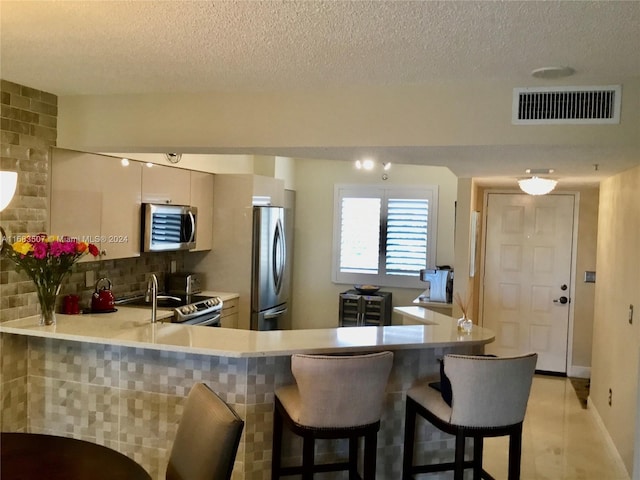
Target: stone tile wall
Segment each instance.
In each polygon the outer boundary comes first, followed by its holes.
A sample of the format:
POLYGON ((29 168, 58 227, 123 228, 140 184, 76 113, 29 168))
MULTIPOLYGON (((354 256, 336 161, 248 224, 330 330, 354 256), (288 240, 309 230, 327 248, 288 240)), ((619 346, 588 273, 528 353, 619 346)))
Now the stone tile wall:
MULTIPOLYGON (((57 96, 0 79, 0 169, 18 171, 18 184, 16 193, 11 203, 0 215, 0 224, 6 232, 8 236, 42 232, 46 231, 48 216, 48 192, 49 148, 56 145, 57 131, 57 96)), ((38 310, 36 294, 31 282, 26 276, 15 272, 11 263, 6 260, 0 260, 0 321, 37 314, 38 310)))

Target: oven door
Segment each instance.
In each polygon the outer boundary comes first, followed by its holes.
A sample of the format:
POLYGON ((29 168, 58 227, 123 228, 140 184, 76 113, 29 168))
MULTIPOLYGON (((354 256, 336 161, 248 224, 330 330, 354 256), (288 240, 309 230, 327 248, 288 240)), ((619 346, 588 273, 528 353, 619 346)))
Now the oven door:
MULTIPOLYGON (((217 327, 221 327, 221 312, 219 311, 208 314, 198 316, 182 321, 176 322, 185 325, 204 326, 217 327)), ((174 313, 174 319, 177 317, 174 313)))

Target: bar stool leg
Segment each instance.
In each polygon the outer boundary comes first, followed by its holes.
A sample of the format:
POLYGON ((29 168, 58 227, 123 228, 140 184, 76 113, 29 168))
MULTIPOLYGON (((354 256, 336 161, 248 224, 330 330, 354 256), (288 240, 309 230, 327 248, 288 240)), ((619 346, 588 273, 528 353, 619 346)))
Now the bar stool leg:
POLYGON ((304 480, 312 480, 313 478, 314 455, 315 443, 313 436, 305 436, 303 440, 303 462, 302 471, 303 469, 302 478, 304 480))
POLYGON ((462 430, 458 430, 456 434, 455 441, 455 457, 454 480, 463 480, 464 468, 465 439, 464 433, 462 430))
POLYGON ((405 425, 404 443, 403 462, 403 470, 402 476, 403 480, 411 480, 413 477, 411 473, 413 462, 414 441, 415 435, 416 412, 413 400, 407 398, 406 402, 405 425))
POLYGON ((473 438, 474 445, 473 470, 473 480, 481 480, 482 476, 483 450, 483 437, 477 436, 473 438))
POLYGON ((358 437, 349 437, 349 480, 359 480, 358 467, 358 437))
POLYGON ((272 453, 272 464, 271 468, 272 476, 271 475, 272 480, 279 480, 280 476, 281 460, 282 439, 283 431, 283 419, 277 407, 274 410, 273 434, 272 453))
POLYGON ((377 432, 369 434, 365 436, 364 461, 364 471, 363 480, 375 480, 376 472, 376 464, 377 442, 377 432))
POLYGON ((522 434, 522 424, 519 424, 509 436, 509 449, 508 472, 508 480, 520 480, 521 458, 522 434))

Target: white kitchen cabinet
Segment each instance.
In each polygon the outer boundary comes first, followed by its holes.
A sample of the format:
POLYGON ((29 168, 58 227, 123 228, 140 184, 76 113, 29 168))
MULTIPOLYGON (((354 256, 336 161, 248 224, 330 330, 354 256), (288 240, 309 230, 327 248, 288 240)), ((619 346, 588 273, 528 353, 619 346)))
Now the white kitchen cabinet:
MULTIPOLYGON (((127 166, 123 166, 119 158, 64 149, 54 148, 51 157, 50 233, 54 235, 65 235, 96 244, 100 250, 102 259, 113 259, 140 256, 140 207, 141 163, 132 162, 127 166)), ((86 255, 81 261, 89 261, 95 258, 86 255)))
POLYGON ((239 302, 238 297, 230 300, 225 300, 223 303, 223 308, 221 314, 221 326, 224 328, 238 328, 238 315, 239 302))
POLYGON ((143 163, 142 174, 142 203, 159 203, 163 204, 168 203, 178 205, 190 205, 191 196, 190 192, 191 188, 191 171, 179 168, 171 167, 155 164, 150 167, 143 163))
POLYGON ((190 205, 197 208, 197 226, 196 247, 191 251, 196 251, 211 250, 213 242, 213 215, 214 193, 214 175, 209 173, 191 171, 190 200, 190 205))

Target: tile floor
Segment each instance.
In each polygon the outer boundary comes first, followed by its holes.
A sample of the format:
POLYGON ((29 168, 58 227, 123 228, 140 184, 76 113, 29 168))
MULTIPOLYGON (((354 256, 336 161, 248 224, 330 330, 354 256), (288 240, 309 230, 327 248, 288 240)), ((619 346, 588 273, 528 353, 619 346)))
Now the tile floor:
MULTIPOLYGON (((582 408, 569 379, 544 376, 535 376, 533 384, 524 426, 521 480, 629 480, 629 475, 621 462, 608 448, 591 411, 582 408)), ((506 438, 486 439, 484 463, 485 469, 497 479, 507 479, 506 453, 508 446, 506 438)))

